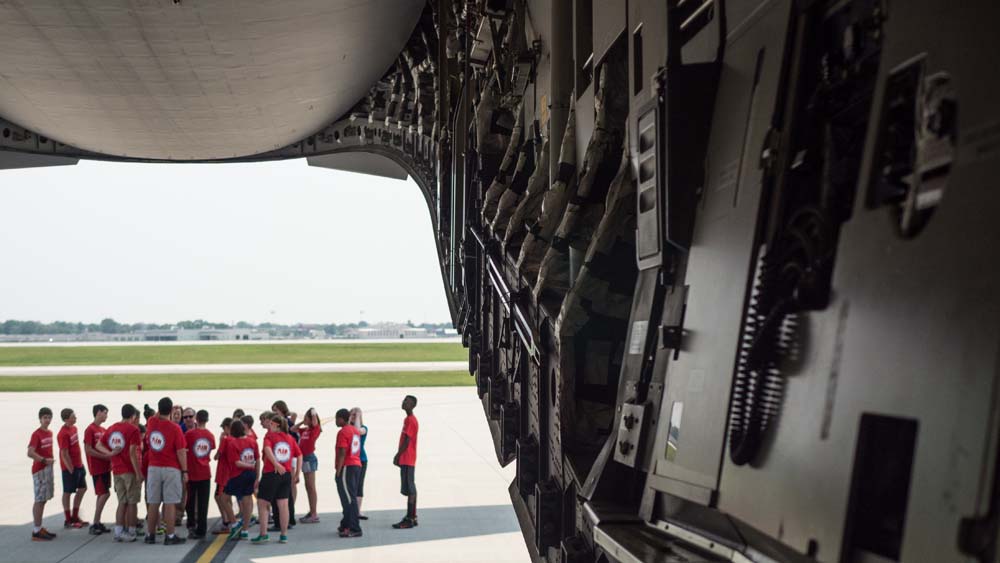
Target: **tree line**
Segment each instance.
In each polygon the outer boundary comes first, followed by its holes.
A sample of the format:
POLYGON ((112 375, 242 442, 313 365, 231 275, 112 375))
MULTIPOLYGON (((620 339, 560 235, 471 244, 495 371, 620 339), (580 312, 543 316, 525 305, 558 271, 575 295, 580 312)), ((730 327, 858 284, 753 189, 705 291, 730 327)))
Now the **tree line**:
MULTIPOLYGON (((50 323, 28 320, 6 320, 0 324, 0 334, 7 335, 72 334, 97 333, 112 334, 121 334, 147 330, 191 329, 252 329, 272 331, 288 331, 321 330, 332 336, 341 334, 350 329, 363 328, 370 326, 366 321, 341 324, 334 323, 318 324, 282 324, 266 322, 257 324, 241 321, 234 324, 210 322, 202 319, 186 320, 175 323, 160 324, 152 323, 120 323, 111 318, 106 318, 97 323, 89 323, 57 321, 50 323)), ((406 326, 424 328, 430 331, 452 328, 451 323, 425 323, 417 324, 407 321, 406 326)))

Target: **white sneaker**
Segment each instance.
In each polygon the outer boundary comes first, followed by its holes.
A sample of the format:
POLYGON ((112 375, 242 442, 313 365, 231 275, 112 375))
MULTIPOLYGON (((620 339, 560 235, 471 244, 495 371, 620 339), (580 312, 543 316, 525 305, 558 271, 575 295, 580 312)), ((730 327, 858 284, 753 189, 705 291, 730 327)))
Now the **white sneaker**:
POLYGON ((137 540, 137 534, 134 532, 130 532, 125 534, 124 535, 120 541, 129 542, 129 543, 138 541, 137 540))
POLYGON ((112 541, 120 543, 123 542, 123 535, 117 534, 115 534, 112 541))

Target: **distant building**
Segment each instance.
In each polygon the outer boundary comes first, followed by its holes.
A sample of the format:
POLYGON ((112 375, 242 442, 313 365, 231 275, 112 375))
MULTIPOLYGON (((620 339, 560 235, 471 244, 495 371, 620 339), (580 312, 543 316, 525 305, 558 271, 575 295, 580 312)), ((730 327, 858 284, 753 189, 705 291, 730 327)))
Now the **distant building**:
POLYGON ((210 341, 263 340, 267 338, 269 334, 253 329, 237 329, 233 328, 227 329, 203 328, 201 329, 182 329, 150 330, 142 331, 129 335, 121 336, 142 336, 137 340, 152 341, 210 341))
POLYGON ((345 337, 353 339, 396 339, 419 338, 427 338, 437 336, 429 332, 425 328, 413 327, 404 324, 382 323, 362 328, 352 328, 345 331, 345 337))

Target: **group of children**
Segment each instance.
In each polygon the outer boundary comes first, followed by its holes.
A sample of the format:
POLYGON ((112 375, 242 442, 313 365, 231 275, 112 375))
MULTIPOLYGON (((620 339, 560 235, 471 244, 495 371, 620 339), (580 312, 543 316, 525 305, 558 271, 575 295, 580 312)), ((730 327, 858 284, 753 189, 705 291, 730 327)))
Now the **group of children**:
MULTIPOLYGON (((82 449, 79 440, 74 410, 67 408, 60 413, 63 424, 57 435, 63 484, 64 527, 72 529, 89 526, 80 517, 81 500, 88 489, 83 461, 85 453, 97 498, 91 535, 113 532, 100 522, 113 485, 118 501, 113 537, 116 542, 137 542, 141 525, 145 525, 144 543, 155 544, 157 533, 164 533, 164 545, 184 544, 187 540, 174 532, 187 512, 188 539, 203 539, 208 533, 207 519, 210 494, 215 499, 221 515, 220 525, 213 533, 261 544, 270 541, 269 530, 279 532, 278 543, 288 543, 288 529, 296 525, 294 505, 299 481, 304 480, 310 511, 297 522, 318 524, 316 477, 319 465, 315 447, 323 428, 316 410, 311 407, 300 422, 280 399, 258 418, 265 433, 261 443, 253 429, 255 418, 239 409, 223 420, 218 441, 208 428, 209 412, 176 406, 169 397, 163 397, 155 410, 145 404, 145 424, 140 423, 140 411, 130 403, 121 406, 121 420, 105 428, 109 408, 100 404, 93 406, 94 421, 85 429, 82 449), (138 509, 144 489, 147 508, 145 523, 138 521, 138 509), (255 520, 259 527, 258 535, 251 540, 249 531, 255 520), (216 461, 213 494, 211 461, 216 461)), ((364 446, 367 435, 360 408, 336 411, 335 475, 344 515, 337 530, 340 537, 361 537, 360 521, 368 518, 361 514, 367 458, 364 446)), ((32 541, 50 541, 57 536, 41 525, 45 505, 54 494, 52 411, 45 407, 39 410, 40 427, 33 432, 28 445, 28 457, 32 459, 34 495, 32 541)), ((415 474, 418 423, 413 413, 417 400, 408 394, 401 403, 406 415, 393 463, 400 467, 401 493, 407 497, 407 514, 392 528, 403 529, 417 526, 415 474)))

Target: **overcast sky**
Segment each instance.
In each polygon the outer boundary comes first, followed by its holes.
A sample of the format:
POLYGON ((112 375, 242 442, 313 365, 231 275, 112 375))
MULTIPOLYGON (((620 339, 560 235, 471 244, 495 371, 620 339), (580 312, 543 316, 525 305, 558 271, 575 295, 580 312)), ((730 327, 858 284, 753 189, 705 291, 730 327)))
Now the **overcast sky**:
POLYGON ((307 166, 304 160, 267 163, 214 165, 121 164, 83 161, 76 166, 0 171, 0 319, 97 322, 108 316, 120 322, 171 322, 199 318, 219 322, 352 322, 362 317, 367 321, 450 322, 427 208, 416 184, 307 166))

